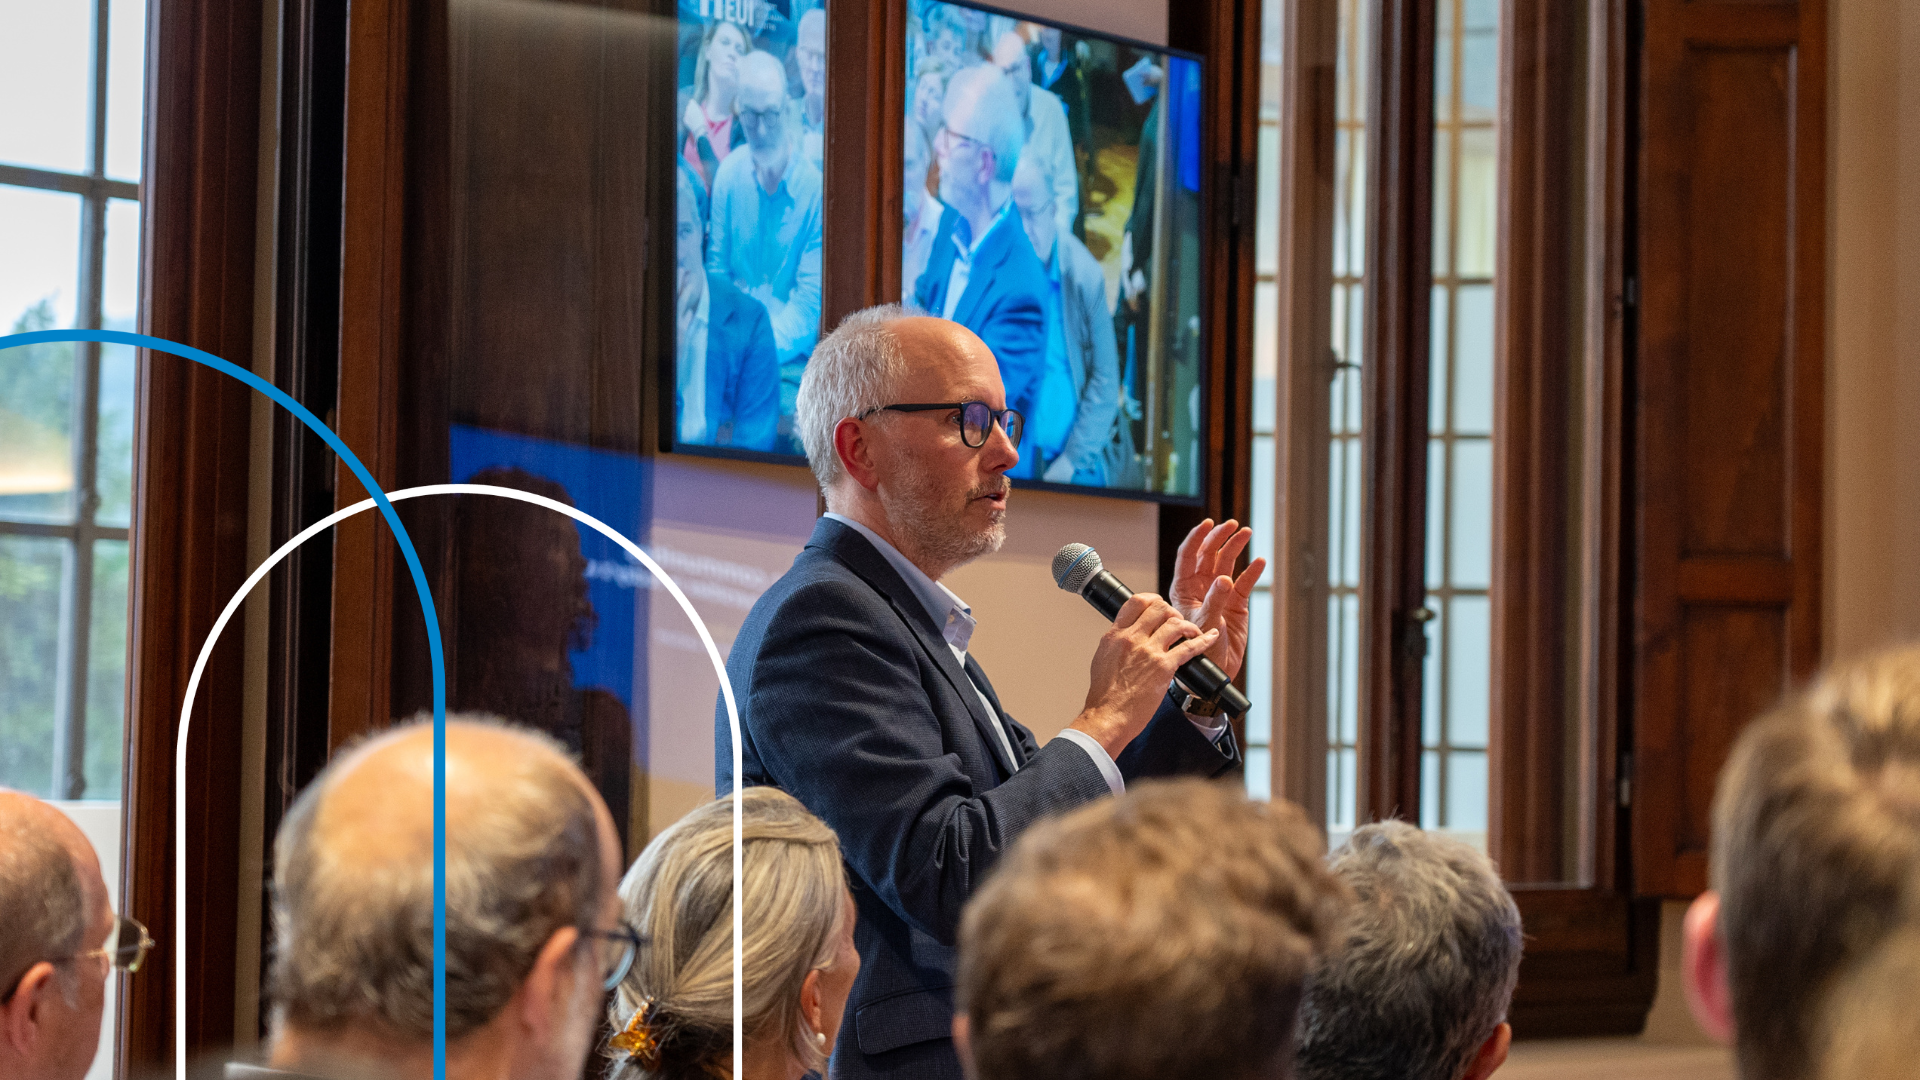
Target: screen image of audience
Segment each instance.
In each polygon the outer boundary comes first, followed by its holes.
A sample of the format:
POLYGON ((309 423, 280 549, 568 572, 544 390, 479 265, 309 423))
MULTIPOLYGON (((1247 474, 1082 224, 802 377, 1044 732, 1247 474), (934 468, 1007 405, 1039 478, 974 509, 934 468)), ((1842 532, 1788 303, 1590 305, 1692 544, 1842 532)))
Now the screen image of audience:
POLYGON ((821 169, 825 111, 825 10, 804 0, 683 0, 680 9, 680 122, 675 244, 676 443, 785 454, 801 452, 792 434, 793 404, 802 370, 818 336, 821 307, 821 169))
MULTIPOLYGON (((963 6, 923 0, 909 5, 906 114, 903 147, 902 301, 971 328, 996 353, 1011 406, 1028 420, 1014 477, 1064 484, 1182 493, 1193 473, 1155 466, 1140 450, 1147 438, 1145 400, 1158 398, 1157 415, 1198 392, 1197 292, 1189 288, 1152 289, 1154 274, 1197 280, 1198 270, 1152 259, 1156 234, 1173 257, 1197 258, 1197 246, 1177 242, 1176 232, 1197 225, 1199 120, 1196 63, 1149 49, 1134 49, 963 6), (1151 359, 1148 327, 1155 321, 1194 329, 1173 333, 1151 359), (1172 128, 1164 137, 1159 105, 1163 85, 1178 94, 1172 128), (1171 170, 1174 180, 1165 211, 1155 216, 1155 179, 1171 170)), ((1198 417, 1182 415, 1174 439, 1193 439, 1198 417)), ((1176 448, 1168 461, 1192 460, 1197 447, 1176 448)))

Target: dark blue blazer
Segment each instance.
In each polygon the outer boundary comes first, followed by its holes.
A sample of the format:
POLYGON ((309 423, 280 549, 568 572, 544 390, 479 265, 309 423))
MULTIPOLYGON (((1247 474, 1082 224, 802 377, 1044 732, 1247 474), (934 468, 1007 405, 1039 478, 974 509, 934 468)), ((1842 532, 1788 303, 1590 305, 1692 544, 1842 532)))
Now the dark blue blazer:
MULTIPOLYGON (((1004 714, 983 671, 970 657, 964 670, 915 594, 865 536, 839 522, 823 517, 793 567, 757 601, 731 648, 727 670, 742 715, 744 783, 777 786, 794 795, 838 832, 859 914, 855 940, 863 963, 850 997, 829 1075, 840 1078, 897 1077, 959 1080, 962 1074, 951 1044, 956 933, 964 904, 1010 843, 1036 820, 1106 796, 1110 789, 1085 749, 1063 738, 1039 747, 1028 729, 1004 714), (1018 761, 1006 761, 974 684, 983 689, 1006 727, 1018 761)), ((1127 780, 1179 774, 1222 776, 1241 769, 1240 754, 1230 735, 1211 745, 1169 701, 1116 762, 1127 780)), ((716 709, 716 789, 732 791, 729 727, 723 702, 716 709)), ((1084 657, 1062 657, 1063 670, 1083 671, 1084 657)))
POLYGON ((780 374, 769 317, 763 304, 739 291, 725 276, 708 272, 707 279, 710 298, 706 368, 706 398, 709 444, 764 451, 773 451, 780 408, 780 374))
MULTIPOLYGON (((966 287, 953 313, 953 320, 975 332, 993 352, 999 364, 1009 405, 1031 421, 1045 363, 1045 299, 1050 283, 1016 213, 1009 209, 1006 218, 993 226, 980 250, 976 252, 966 287)), ((956 256, 953 235, 963 218, 949 206, 943 213, 926 268, 915 286, 915 304, 934 316, 944 312, 949 281, 956 256)))

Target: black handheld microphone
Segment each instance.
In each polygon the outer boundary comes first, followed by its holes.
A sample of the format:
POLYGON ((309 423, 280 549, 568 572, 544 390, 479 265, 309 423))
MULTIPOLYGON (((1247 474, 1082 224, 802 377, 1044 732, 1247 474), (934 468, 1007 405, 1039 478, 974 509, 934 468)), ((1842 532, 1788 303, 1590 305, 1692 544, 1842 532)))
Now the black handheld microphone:
MULTIPOLYGON (((1062 547, 1053 558, 1052 573, 1057 585, 1063 590, 1080 595, 1109 620, 1114 619, 1125 602, 1135 593, 1105 570, 1098 554, 1088 545, 1074 543, 1062 547)), ((1176 678, 1190 693, 1203 700, 1217 701, 1224 712, 1234 717, 1244 716, 1252 704, 1216 664, 1203 655, 1190 660, 1178 668, 1176 678)))

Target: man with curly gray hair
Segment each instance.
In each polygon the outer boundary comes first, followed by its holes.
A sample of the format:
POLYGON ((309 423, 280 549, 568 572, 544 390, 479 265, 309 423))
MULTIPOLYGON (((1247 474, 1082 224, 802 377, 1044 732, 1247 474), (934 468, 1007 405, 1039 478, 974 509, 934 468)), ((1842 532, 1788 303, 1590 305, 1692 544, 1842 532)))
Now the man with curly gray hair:
POLYGON ((1405 822, 1389 821, 1362 826, 1329 858, 1333 873, 1351 887, 1357 899, 1340 928, 1335 948, 1322 958, 1308 980, 1299 1020, 1296 1066, 1299 1080, 1484 1080, 1505 1062, 1512 1033, 1505 1017, 1517 978, 1522 949, 1522 926, 1517 908, 1486 853, 1459 841, 1423 831, 1405 822))
MULTIPOLYGON (((636 941, 622 923, 615 889, 623 861, 612 819, 598 795, 557 743, 536 732, 480 717, 453 717, 446 729, 446 1076, 506 1080, 580 1076, 608 988, 630 965, 636 941)), ((433 729, 430 723, 406 724, 338 755, 296 801, 276 837, 273 916, 275 951, 269 985, 275 1023, 269 1069, 230 1065, 228 1077, 424 1078, 434 1075, 433 729)))

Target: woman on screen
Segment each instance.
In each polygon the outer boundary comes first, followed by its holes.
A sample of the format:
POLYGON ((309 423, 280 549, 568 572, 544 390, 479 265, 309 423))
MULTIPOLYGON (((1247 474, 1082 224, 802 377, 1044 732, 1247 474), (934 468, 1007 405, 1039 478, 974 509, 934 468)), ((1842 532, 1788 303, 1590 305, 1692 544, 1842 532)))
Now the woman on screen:
POLYGON ((734 122, 735 100, 739 83, 739 63, 751 48, 744 30, 733 22, 715 21, 709 25, 701 38, 692 92, 683 111, 682 124, 686 131, 681 154, 706 188, 710 188, 719 163, 737 146, 745 141, 745 135, 734 122))

